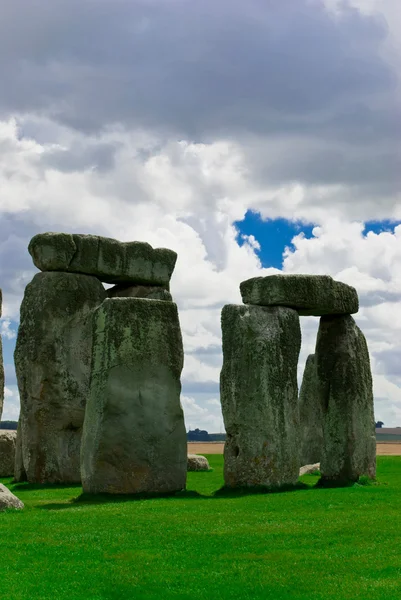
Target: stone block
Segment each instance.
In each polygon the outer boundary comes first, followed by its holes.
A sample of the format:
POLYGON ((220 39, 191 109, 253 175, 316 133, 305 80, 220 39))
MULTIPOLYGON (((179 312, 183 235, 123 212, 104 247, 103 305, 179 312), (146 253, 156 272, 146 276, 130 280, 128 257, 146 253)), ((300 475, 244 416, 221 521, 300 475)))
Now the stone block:
POLYGON ((359 308, 358 296, 355 288, 341 282, 336 281, 328 275, 278 274, 265 277, 256 277, 245 281, 240 284, 240 288, 242 299, 245 304, 264 306, 284 306, 296 309, 301 316, 319 316, 333 314, 352 314, 358 312, 359 308))
POLYGON ((301 342, 300 322, 297 312, 291 308, 242 305, 228 305, 223 308, 221 317, 223 348, 223 365, 221 373, 220 386, 222 410, 227 436, 224 451, 224 477, 226 487, 278 487, 295 484, 298 480, 300 464, 299 455, 299 424, 297 366, 301 342))
POLYGON ((91 387, 85 417, 81 451, 81 470, 83 489, 88 493, 130 494, 145 493, 169 493, 185 489, 187 466, 187 447, 186 432, 180 398, 181 387, 180 378, 183 365, 183 348, 177 306, 171 302, 133 298, 113 298, 107 300, 94 312, 93 325, 94 336, 91 387))
POLYGON ((26 288, 21 307, 20 323, 14 357, 20 397, 21 408, 19 424, 19 444, 16 460, 16 477, 39 483, 67 483, 80 481, 80 443, 86 402, 89 390, 91 351, 91 311, 101 303, 107 294, 97 278, 85 275, 57 272, 44 272, 36 275, 26 288))
POLYGON ((323 439, 323 452, 321 460, 321 484, 345 484, 355 482, 362 474, 374 479, 376 471, 376 444, 372 379, 368 347, 364 336, 352 317, 348 316, 321 317, 315 352, 318 387, 318 391, 324 414, 323 439))
POLYGON ((57 233, 49 233, 36 234, 32 239, 28 248, 36 267, 42 271, 58 271, 91 275, 106 283, 123 284, 127 285, 134 284, 161 286, 168 288, 171 276, 175 266, 177 255, 174 251, 163 248, 153 249, 151 245, 145 242, 120 242, 114 239, 92 235, 57 233))

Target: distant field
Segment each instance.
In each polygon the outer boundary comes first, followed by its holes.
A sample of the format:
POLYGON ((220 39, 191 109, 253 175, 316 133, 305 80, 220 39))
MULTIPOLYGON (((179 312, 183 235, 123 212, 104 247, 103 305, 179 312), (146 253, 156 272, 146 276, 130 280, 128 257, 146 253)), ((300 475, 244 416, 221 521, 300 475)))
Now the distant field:
POLYGON ((401 457, 378 457, 378 485, 331 489, 313 489, 317 476, 306 476, 301 479, 308 487, 296 491, 270 494, 215 494, 222 484, 223 456, 208 454, 213 472, 189 473, 188 491, 169 498, 147 499, 114 498, 111 502, 97 496, 90 502, 80 499, 80 486, 46 486, 23 484, 12 485, 10 479, 3 480, 26 504, 25 511, 0 513, 0 534, 1 546, 0 577, 2 596, 8 600, 156 600, 165 599, 202 600, 244 599, 301 600, 395 600, 401 597, 401 571, 399 542, 401 482, 401 457))
MULTIPOLYGON (((211 454, 223 454, 224 450, 224 442, 188 442, 188 453, 211 454)), ((401 456, 401 439, 400 442, 377 442, 376 449, 377 455, 382 455, 401 456)))
POLYGON ((376 439, 378 443, 383 442, 390 442, 397 443, 397 442, 401 443, 401 435, 387 434, 380 434, 376 433, 376 439))

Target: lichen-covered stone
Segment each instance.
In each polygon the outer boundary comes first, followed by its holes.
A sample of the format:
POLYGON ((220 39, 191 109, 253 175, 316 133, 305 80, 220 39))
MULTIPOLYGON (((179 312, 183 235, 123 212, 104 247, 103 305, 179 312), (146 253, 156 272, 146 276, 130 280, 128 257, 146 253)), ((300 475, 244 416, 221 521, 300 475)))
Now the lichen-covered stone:
POLYGON ((297 366, 301 342, 301 335, 299 317, 296 311, 286 307, 267 307, 235 305, 226 305, 222 311, 223 366, 220 381, 221 403, 225 427, 227 435, 224 452, 224 478, 226 487, 255 487, 260 486, 275 487, 296 484, 299 474, 299 426, 297 366))
POLYGON ((300 315, 307 316, 320 316, 330 314, 352 314, 359 311, 359 303, 356 289, 341 282, 336 281, 326 275, 278 274, 265 277, 256 277, 245 281, 239 284, 243 302, 247 304, 266 306, 286 306, 297 310, 300 315))
POLYGON ((180 402, 181 383, 180 378, 183 365, 183 353, 182 340, 176 304, 157 300, 130 298, 113 298, 107 300, 94 312, 93 323, 94 336, 91 387, 86 410, 81 450, 81 471, 83 490, 88 493, 132 494, 139 493, 161 493, 174 492, 185 488, 187 467, 187 440, 182 408, 180 402))
POLYGON ((372 379, 368 348, 365 338, 352 317, 348 316, 321 317, 315 352, 319 395, 323 407, 324 417, 323 437, 324 441, 321 462, 321 483, 345 484, 356 481, 362 474, 375 478, 376 466, 376 446, 372 379))
POLYGON ((16 440, 15 461, 14 466, 14 480, 17 482, 22 482, 27 481, 27 477, 23 463, 22 446, 21 420, 20 416, 18 423, 17 433, 16 440))
POLYGON ((317 387, 317 381, 315 355, 312 354, 307 357, 299 398, 300 423, 301 443, 301 450, 300 452, 301 464, 306 465, 320 462, 323 449, 323 414, 317 387))
POLYGON ((136 284, 163 286, 168 288, 171 276, 175 266, 177 255, 174 251, 163 248, 153 249, 150 244, 143 242, 120 242, 114 239, 92 235, 57 233, 49 233, 36 234, 32 239, 28 248, 36 267, 42 271, 59 271, 92 275, 107 283, 136 284))
MULTIPOLYGON (((1 333, 0 335, 0 422, 1 420, 2 415, 4 400, 4 387, 5 381, 4 372, 3 359, 2 346, 2 342, 1 333)), ((2 315, 2 292, 0 288, 0 319, 2 315)))
POLYGON ((14 475, 14 466, 15 458, 16 440, 17 432, 9 430, 0 430, 0 477, 10 477, 14 475))
POLYGON ((0 512, 10 508, 15 509, 23 509, 24 505, 21 500, 20 500, 14 495, 10 491, 7 487, 0 483, 0 512))
POLYGON ((117 285, 107 290, 107 297, 112 298, 119 297, 144 298, 168 301, 172 302, 172 297, 169 291, 160 286, 129 286, 117 285))
POLYGON ((188 454, 187 459, 187 471, 210 471, 210 466, 206 457, 200 455, 192 454, 188 454))
POLYGON ((22 464, 16 457, 16 466, 21 474, 16 477, 24 476, 24 471, 29 482, 54 483, 80 482, 80 443, 85 407, 89 389, 91 350, 91 311, 101 303, 107 294, 97 278, 84 275, 54 272, 38 273, 27 286, 21 308, 21 315, 15 353, 15 361, 21 406, 19 426, 21 440, 22 464))

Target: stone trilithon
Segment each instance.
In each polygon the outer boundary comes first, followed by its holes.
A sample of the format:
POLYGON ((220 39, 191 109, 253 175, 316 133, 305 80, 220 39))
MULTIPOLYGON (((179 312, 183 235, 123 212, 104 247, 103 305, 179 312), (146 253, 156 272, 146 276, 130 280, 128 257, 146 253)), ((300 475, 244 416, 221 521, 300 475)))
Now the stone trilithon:
POLYGON ((112 239, 80 234, 46 233, 36 235, 29 244, 29 250, 36 266, 41 270, 27 286, 22 304, 15 359, 21 405, 15 452, 15 479, 47 483, 80 482, 82 473, 85 491, 119 493, 176 491, 186 486, 186 435, 180 399, 180 377, 183 359, 182 342, 177 310, 169 291, 169 283, 177 257, 175 252, 140 242, 122 243, 112 239), (102 282, 116 284, 106 292, 102 282))
POLYGON ((225 306, 222 311, 223 365, 221 376, 221 404, 227 435, 225 454, 225 483, 226 487, 259 486, 275 487, 297 482, 300 459, 304 464, 321 461, 321 484, 340 485, 355 481, 362 475, 375 477, 375 446, 372 381, 366 340, 350 315, 360 308, 356 289, 326 276, 281 274, 250 279, 241 283, 240 288, 244 306, 225 306), (321 316, 315 354, 308 357, 298 404, 296 372, 301 339, 298 315, 321 316))

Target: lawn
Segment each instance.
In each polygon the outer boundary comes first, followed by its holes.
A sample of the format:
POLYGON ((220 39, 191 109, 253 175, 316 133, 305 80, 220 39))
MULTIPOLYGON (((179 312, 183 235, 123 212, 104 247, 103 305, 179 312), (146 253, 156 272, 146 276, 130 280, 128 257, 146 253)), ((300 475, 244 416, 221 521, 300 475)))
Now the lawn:
POLYGON ((105 502, 101 497, 94 502, 76 499, 81 493, 81 487, 41 486, 11 483, 11 479, 1 479, 26 505, 25 511, 10 511, 0 514, 0 587, 2 597, 8 600, 84 600, 116 600, 180 598, 213 600, 233 598, 248 599, 343 599, 396 600, 401 598, 401 457, 378 457, 378 485, 333 489, 313 489, 317 476, 302 477, 308 488, 290 492, 250 495, 212 495, 222 484, 223 456, 210 455, 211 473, 189 473, 187 492, 171 498, 129 499, 105 502))

